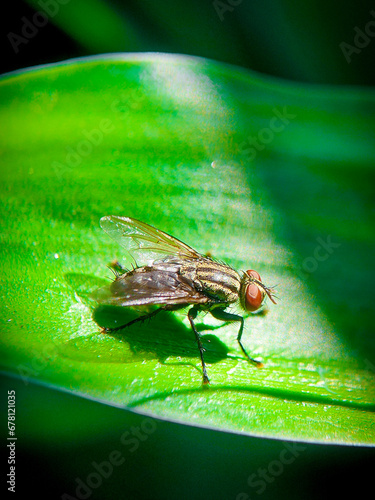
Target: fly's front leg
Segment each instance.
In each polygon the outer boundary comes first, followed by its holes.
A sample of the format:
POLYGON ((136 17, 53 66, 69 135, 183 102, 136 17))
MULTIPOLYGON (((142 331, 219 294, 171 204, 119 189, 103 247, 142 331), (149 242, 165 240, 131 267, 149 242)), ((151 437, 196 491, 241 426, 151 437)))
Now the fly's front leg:
POLYGON ((135 319, 121 326, 113 328, 103 328, 104 333, 112 333, 121 330, 130 326, 138 322, 142 322, 146 320, 146 319, 150 319, 160 312, 164 308, 158 308, 150 313, 146 314, 135 319))
POLYGON ((241 341, 244 325, 244 317, 230 313, 221 308, 215 308, 210 311, 213 316, 217 319, 224 321, 240 321, 240 328, 237 336, 237 340, 241 348, 247 359, 258 367, 262 367, 264 364, 250 357, 246 351, 241 341))
POLYGON ((197 315, 198 311, 197 307, 193 307, 189 310, 188 315, 188 317, 192 328, 194 332, 196 337, 199 350, 201 359, 203 375, 203 385, 209 384, 209 380, 206 369, 203 353, 205 349, 204 348, 201 341, 201 337, 195 326, 194 321, 197 315))
POLYGON ((119 276, 125 274, 128 270, 121 265, 117 260, 114 260, 107 266, 114 272, 115 276, 119 276))

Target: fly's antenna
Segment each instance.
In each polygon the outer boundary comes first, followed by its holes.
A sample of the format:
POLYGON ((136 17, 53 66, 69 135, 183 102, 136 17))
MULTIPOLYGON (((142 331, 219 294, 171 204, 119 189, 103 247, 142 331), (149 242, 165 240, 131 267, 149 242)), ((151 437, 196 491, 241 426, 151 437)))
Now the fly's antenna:
POLYGON ((262 284, 262 286, 270 300, 276 305, 277 303, 275 300, 275 298, 279 300, 279 299, 275 293, 275 288, 278 286, 276 285, 272 287, 268 287, 262 284))

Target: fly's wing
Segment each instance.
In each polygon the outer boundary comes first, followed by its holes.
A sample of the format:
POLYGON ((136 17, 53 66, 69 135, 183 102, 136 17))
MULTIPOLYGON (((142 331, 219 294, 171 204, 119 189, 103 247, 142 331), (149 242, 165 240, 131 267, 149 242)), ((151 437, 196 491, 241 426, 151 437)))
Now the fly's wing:
POLYGON ((142 268, 127 273, 119 277, 106 289, 100 289, 96 298, 99 302, 110 305, 125 306, 137 306, 158 304, 161 305, 203 303, 209 300, 206 296, 198 292, 190 282, 179 275, 176 269, 171 268, 170 264, 159 264, 154 268, 142 268))
POLYGON ((100 224, 103 230, 115 241, 121 245, 136 262, 136 266, 151 265, 154 261, 159 260, 171 255, 179 257, 182 259, 192 259, 203 258, 200 254, 190 247, 177 239, 149 225, 129 217, 109 216, 105 216, 100 220, 100 224))

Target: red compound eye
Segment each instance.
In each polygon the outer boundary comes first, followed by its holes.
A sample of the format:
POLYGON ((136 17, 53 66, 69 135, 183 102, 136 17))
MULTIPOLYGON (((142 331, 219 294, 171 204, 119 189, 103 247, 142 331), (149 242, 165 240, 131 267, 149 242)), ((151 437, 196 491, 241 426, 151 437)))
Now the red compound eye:
POLYGON ((250 276, 251 276, 259 281, 262 281, 258 272, 254 270, 247 270, 246 273, 250 276))
POLYGON ((247 288, 246 290, 245 297, 245 306, 246 310, 251 312, 259 309, 262 303, 264 296, 258 285, 254 283, 250 283, 247 288))

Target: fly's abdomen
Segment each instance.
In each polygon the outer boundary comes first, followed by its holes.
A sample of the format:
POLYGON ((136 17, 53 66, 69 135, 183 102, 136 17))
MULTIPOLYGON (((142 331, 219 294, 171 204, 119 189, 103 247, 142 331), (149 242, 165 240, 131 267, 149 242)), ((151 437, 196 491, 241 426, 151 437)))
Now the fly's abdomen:
POLYGON ((239 294, 241 282, 239 274, 234 270, 228 266, 212 261, 204 261, 197 264, 196 277, 202 287, 202 291, 216 299, 228 303, 236 302, 239 298, 239 294))

